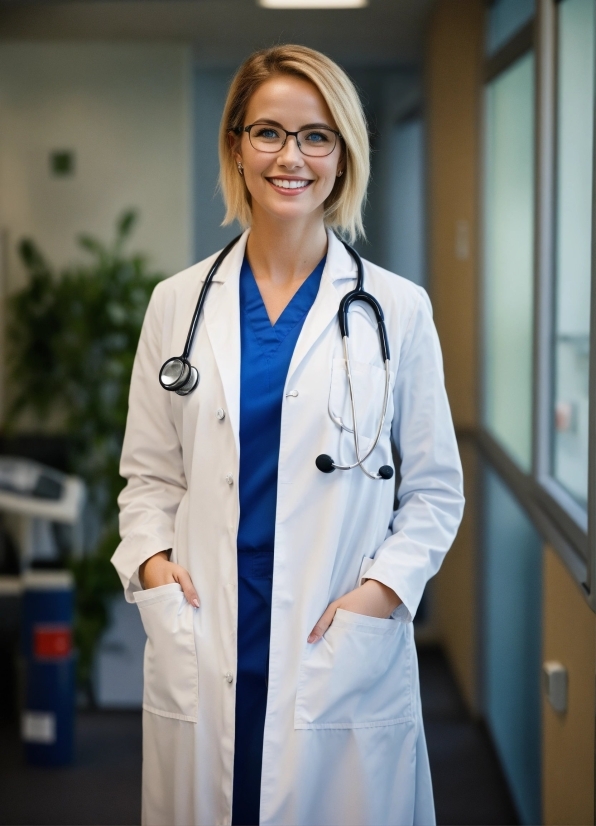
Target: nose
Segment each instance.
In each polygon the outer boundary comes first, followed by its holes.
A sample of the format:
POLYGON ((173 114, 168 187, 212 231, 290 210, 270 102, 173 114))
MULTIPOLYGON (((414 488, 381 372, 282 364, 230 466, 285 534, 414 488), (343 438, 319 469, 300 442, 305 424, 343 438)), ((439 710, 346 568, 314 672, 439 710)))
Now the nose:
POLYGON ((284 145, 277 155, 277 164, 289 168, 293 168, 304 165, 303 156, 298 146, 297 140, 296 136, 288 135, 284 145))

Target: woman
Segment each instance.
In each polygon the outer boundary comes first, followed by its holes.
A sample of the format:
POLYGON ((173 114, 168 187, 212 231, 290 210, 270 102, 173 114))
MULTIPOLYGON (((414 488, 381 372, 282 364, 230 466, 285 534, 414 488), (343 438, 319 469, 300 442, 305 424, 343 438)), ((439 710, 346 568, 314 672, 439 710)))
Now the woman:
POLYGON ((357 263, 332 228, 351 238, 362 232, 361 211, 369 173, 367 130, 357 93, 342 69, 320 53, 298 46, 280 46, 251 55, 232 82, 222 119, 220 149, 221 183, 229 222, 237 218, 247 229, 220 264, 210 286, 188 358, 200 375, 195 391, 166 392, 162 364, 182 351, 197 298, 215 256, 158 285, 148 309, 134 366, 121 470, 128 483, 120 497, 122 542, 113 558, 129 600, 138 603, 147 635, 144 702, 143 822, 152 826, 203 824, 348 824, 401 826, 434 823, 432 789, 422 724, 412 620, 428 579, 435 574, 455 535, 462 514, 461 468, 443 382, 440 350, 425 292, 411 283, 366 262, 365 287, 383 307, 391 356, 387 410, 376 447, 387 376, 371 306, 356 301, 349 310, 349 343, 360 457, 366 470, 320 472, 314 460, 326 453, 339 465, 356 463, 351 404, 337 313, 341 298, 356 285, 357 263), (391 439, 401 459, 398 507, 394 512, 391 439))

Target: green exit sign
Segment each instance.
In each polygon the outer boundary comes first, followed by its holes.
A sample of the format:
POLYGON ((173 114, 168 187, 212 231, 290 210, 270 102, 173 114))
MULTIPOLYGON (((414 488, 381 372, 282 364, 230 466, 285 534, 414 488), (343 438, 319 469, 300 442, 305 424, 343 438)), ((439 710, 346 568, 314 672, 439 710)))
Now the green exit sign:
POLYGON ((50 152, 50 168, 51 174, 55 177, 65 177, 74 175, 75 169, 75 152, 72 150, 57 150, 50 152))

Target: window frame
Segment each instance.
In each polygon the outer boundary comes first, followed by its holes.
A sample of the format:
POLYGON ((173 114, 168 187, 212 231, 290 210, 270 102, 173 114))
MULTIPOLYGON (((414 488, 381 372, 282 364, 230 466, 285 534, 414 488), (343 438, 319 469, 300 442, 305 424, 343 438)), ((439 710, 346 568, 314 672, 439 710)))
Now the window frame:
MULTIPOLYGON (((530 472, 523 471, 485 426, 486 375, 485 324, 484 312, 485 286, 484 264, 480 264, 479 304, 480 418, 478 441, 480 450, 520 502, 546 542, 554 547, 582 589, 590 606, 596 612, 596 226, 592 235, 589 395, 588 494, 586 512, 552 475, 551 459, 553 379, 553 350, 555 275, 557 123, 557 4, 565 0, 537 0, 535 18, 521 29, 491 57, 485 58, 482 91, 484 100, 487 85, 527 52, 534 50, 535 91, 534 108, 535 135, 534 170, 534 278, 532 386, 532 463, 530 472)), ((596 215, 596 86, 595 82, 595 127, 592 196, 592 226, 596 215)), ((481 128, 483 156, 486 150, 484 114, 481 128)), ((484 209, 485 181, 481 174, 481 203, 484 209)))

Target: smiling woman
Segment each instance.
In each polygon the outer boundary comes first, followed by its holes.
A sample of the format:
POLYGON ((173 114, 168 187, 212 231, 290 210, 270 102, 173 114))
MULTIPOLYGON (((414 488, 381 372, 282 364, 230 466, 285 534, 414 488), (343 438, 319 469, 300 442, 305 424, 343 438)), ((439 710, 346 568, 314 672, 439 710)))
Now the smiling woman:
POLYGON ((421 713, 412 621, 427 580, 436 573, 454 537, 463 509, 461 468, 442 376, 440 350, 426 294, 417 286, 360 259, 332 230, 352 238, 363 233, 361 211, 369 176, 368 132, 356 90, 342 70, 322 54, 300 46, 280 46, 251 55, 232 82, 221 123, 220 171, 228 222, 237 219, 248 229, 223 252, 158 285, 151 300, 135 363, 121 473, 129 481, 120 498, 122 541, 113 558, 130 601, 137 601, 148 637, 145 665, 143 794, 143 823, 147 826, 213 824, 288 826, 433 826, 434 806, 421 713), (180 351, 193 318, 185 365, 196 373, 191 390, 157 384, 163 358, 180 351), (392 440, 402 459, 398 510, 394 506, 392 440), (380 473, 370 473, 362 462, 369 457, 380 473))
MULTIPOLYGON (((261 141, 255 138, 255 126, 269 125, 275 128, 268 136, 270 140, 276 135, 276 152, 294 144, 310 165, 311 158, 329 157, 340 173, 324 199, 323 208, 326 226, 344 231, 350 240, 364 234, 361 212, 370 174, 368 133, 360 100, 354 86, 342 70, 326 56, 300 46, 286 46, 256 53, 244 64, 232 83, 224 110, 220 135, 220 181, 227 207, 224 224, 238 219, 242 226, 250 226, 253 221, 251 193, 238 177, 237 164, 242 159, 242 146, 248 142, 257 151, 262 150, 261 141), (280 119, 289 108, 295 119, 302 108, 292 105, 299 100, 305 104, 303 122, 292 125, 280 119), (318 126, 326 131, 312 133, 310 141, 295 134, 288 141, 289 130, 302 130, 318 126), (230 154, 230 133, 244 138, 236 142, 236 153, 230 154), (310 146, 316 142, 325 143, 325 153, 311 152, 310 146), (343 163, 337 168, 340 156, 343 163), (331 132, 335 138, 331 143, 331 132)), ((287 179, 292 175, 285 174, 277 167, 280 177, 287 179)), ((272 169, 276 168, 270 157, 267 165, 272 169)), ((314 171, 304 178, 314 177, 314 171)))

